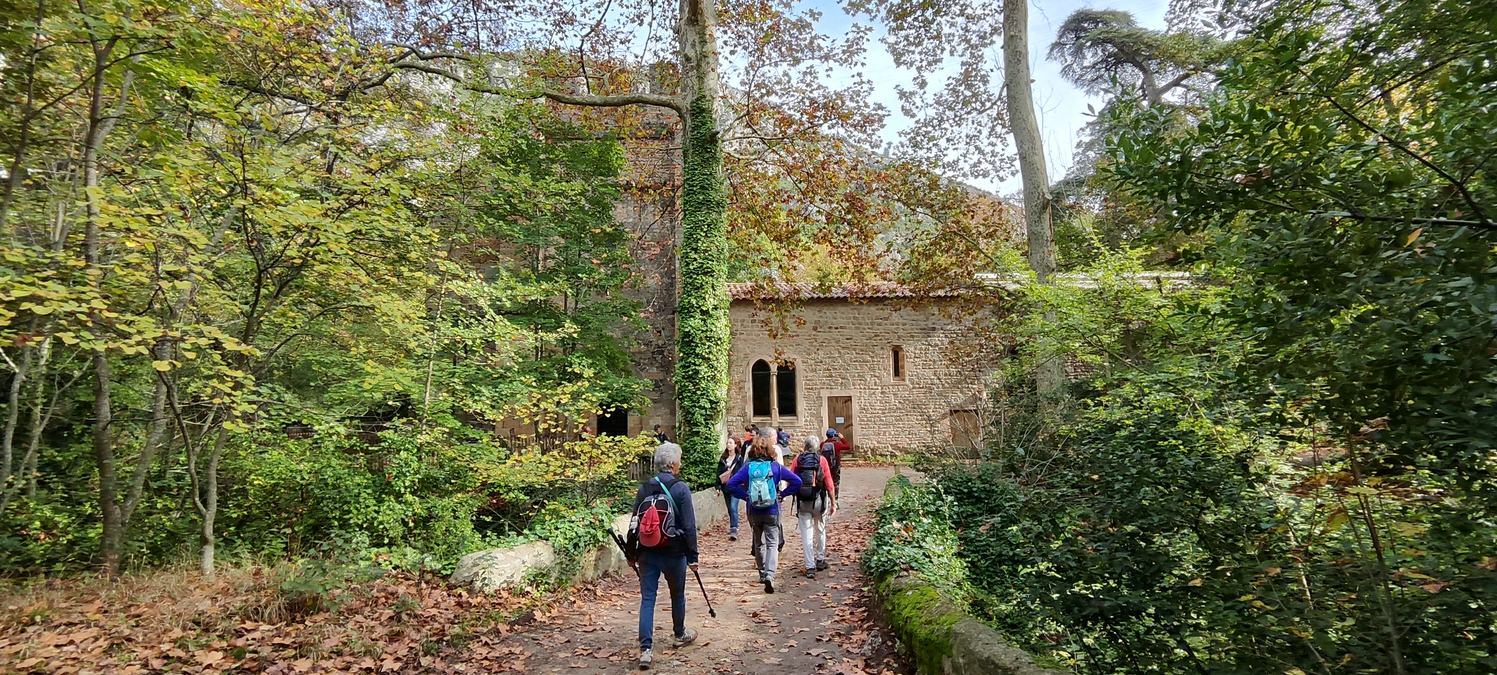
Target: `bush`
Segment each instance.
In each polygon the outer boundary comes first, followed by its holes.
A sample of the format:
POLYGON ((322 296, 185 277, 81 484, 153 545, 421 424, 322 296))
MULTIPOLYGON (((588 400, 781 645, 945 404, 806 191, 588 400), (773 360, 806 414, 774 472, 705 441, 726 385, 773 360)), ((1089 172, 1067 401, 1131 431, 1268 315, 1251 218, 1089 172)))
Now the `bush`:
POLYGON ((902 475, 893 479, 899 487, 899 493, 881 503, 876 512, 877 527, 864 557, 863 565, 868 574, 876 579, 907 571, 917 573, 954 601, 965 602, 969 593, 966 577, 966 566, 957 555, 957 535, 952 528, 949 501, 938 485, 930 484, 914 485, 902 475))
POLYGON ((497 449, 485 443, 456 444, 447 435, 401 430, 383 432, 378 443, 366 444, 344 433, 328 432, 309 439, 293 439, 274 432, 262 433, 227 459, 225 539, 232 551, 274 557, 287 557, 368 554, 400 567, 449 568, 460 555, 483 546, 488 538, 474 524, 485 500, 479 492, 479 467, 497 460, 497 449))
POLYGON ((262 432, 226 458, 224 538, 230 551, 266 557, 362 557, 394 568, 449 571, 461 555, 519 537, 552 539, 561 554, 577 553, 598 542, 607 526, 596 526, 628 491, 627 466, 649 441, 645 439, 604 437, 576 441, 546 453, 533 450, 509 455, 486 436, 437 427, 423 431, 399 427, 382 433, 375 444, 333 429, 308 439, 294 439, 278 432, 262 432))
POLYGON ((1199 361, 1184 359, 1112 377, 1102 395, 1083 402, 1076 418, 1055 424, 1073 430, 1041 471, 1018 472, 1014 461, 945 467, 936 473, 974 590, 973 608, 1028 649, 1047 652, 1080 672, 1264 672, 1393 670, 1388 626, 1399 631, 1403 660, 1423 672, 1479 672, 1492 658, 1480 635, 1492 635, 1493 574, 1476 532, 1445 529, 1441 511, 1457 507, 1434 500, 1421 482, 1357 484, 1347 457, 1332 457, 1310 468, 1292 460, 1311 447, 1213 385, 1217 380, 1199 361))

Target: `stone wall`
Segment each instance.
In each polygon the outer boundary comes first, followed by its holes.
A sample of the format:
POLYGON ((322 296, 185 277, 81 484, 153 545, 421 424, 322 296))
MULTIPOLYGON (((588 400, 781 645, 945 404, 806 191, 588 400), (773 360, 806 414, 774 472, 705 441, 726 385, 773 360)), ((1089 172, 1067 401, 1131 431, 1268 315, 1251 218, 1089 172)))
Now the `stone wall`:
POLYGON ((981 405, 984 390, 996 363, 992 356, 976 357, 962 338, 969 336, 964 321, 944 315, 953 299, 810 299, 780 315, 749 300, 736 300, 731 307, 732 335, 728 413, 729 428, 740 429, 750 422, 783 427, 798 437, 826 429, 830 422, 826 408, 828 396, 852 396, 854 451, 900 451, 950 447, 952 438, 951 411, 970 410, 981 405), (798 403, 796 416, 752 416, 750 368, 760 358, 773 363, 778 359, 794 363, 798 403), (901 381, 893 376, 892 347, 899 346, 904 353, 905 373, 901 381))
MULTIPOLYGON (((965 604, 949 597, 914 570, 903 570, 874 580, 874 588, 884 615, 898 637, 901 648, 911 656, 920 675, 1059 675, 1069 671, 1050 665, 1040 666, 1031 655, 1016 647, 995 630, 970 615, 965 604)), ((885 504, 897 499, 905 483, 902 476, 897 475, 886 484, 883 500, 885 504)), ((883 529, 894 525, 881 519, 878 526, 883 529)))
POLYGON ((635 334, 637 345, 632 354, 637 373, 648 381, 646 393, 651 403, 649 409, 630 411, 629 432, 634 435, 659 424, 674 437, 675 410, 674 406, 675 302, 677 279, 675 242, 679 225, 678 195, 681 179, 679 123, 673 112, 643 107, 637 133, 624 141, 627 162, 622 178, 624 185, 623 197, 615 208, 616 221, 633 235, 631 249, 635 262, 635 275, 626 293, 641 304, 642 329, 635 334))

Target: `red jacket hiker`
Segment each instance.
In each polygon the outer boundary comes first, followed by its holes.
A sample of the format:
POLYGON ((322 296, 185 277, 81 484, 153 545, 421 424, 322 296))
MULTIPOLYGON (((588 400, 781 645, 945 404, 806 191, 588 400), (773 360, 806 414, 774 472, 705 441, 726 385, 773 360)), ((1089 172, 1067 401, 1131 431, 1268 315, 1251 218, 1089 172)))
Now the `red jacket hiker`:
MULTIPOLYGON (((834 494, 836 489, 834 477, 827 462, 823 461, 819 463, 819 471, 822 483, 825 485, 826 492, 834 494)), ((798 474, 800 456, 796 455, 789 468, 792 473, 798 474)))

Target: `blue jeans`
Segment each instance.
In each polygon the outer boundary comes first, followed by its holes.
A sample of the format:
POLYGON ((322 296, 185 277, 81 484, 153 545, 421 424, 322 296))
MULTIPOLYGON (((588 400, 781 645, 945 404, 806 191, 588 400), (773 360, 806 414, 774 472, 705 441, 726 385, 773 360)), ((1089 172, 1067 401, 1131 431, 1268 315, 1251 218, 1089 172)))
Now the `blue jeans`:
POLYGON ((663 554, 645 550, 639 559, 640 586, 639 643, 642 650, 652 648, 656 601, 660 576, 664 573, 670 594, 674 636, 681 637, 685 631, 687 561, 685 555, 663 554))
POLYGON ((729 514, 730 522, 730 532, 736 532, 739 527, 739 508, 743 501, 735 497, 723 490, 723 498, 729 514))

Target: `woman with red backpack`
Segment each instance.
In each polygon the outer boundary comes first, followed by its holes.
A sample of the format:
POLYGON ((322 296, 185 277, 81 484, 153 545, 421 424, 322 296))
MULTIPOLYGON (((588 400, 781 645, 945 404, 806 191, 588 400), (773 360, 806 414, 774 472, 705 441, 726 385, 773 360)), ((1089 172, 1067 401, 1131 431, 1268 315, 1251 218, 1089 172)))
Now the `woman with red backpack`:
POLYGON ((646 670, 651 667, 655 609, 660 577, 665 575, 671 600, 674 646, 681 647, 695 640, 697 632, 685 626, 687 570, 696 568, 698 563, 697 532, 691 489, 685 482, 676 478, 681 466, 682 448, 676 444, 667 441, 657 447, 652 461, 658 474, 642 483, 637 493, 626 546, 637 554, 628 561, 639 576, 641 597, 638 630, 640 648, 639 667, 646 670))

